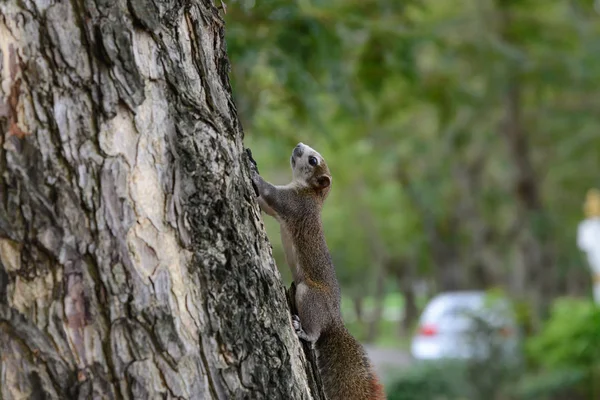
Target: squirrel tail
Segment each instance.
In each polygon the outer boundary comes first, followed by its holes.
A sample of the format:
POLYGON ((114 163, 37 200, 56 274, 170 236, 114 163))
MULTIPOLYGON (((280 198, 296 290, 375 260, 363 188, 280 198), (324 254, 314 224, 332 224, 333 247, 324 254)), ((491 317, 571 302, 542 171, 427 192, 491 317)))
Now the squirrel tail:
POLYGON ((315 345, 317 351, 318 363, 326 395, 329 400, 385 400, 386 396, 382 385, 378 379, 363 347, 348 331, 341 323, 329 329, 321 334, 315 345))

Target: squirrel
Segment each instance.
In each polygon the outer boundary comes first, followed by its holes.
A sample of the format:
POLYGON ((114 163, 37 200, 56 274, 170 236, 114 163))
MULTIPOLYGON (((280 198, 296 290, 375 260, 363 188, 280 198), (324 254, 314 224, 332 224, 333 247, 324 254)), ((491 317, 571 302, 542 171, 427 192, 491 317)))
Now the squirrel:
POLYGON ((326 242, 321 220, 321 210, 331 188, 332 177, 324 159, 316 150, 300 142, 293 150, 290 160, 293 177, 292 182, 284 186, 275 186, 267 182, 259 175, 256 164, 248 148, 248 154, 251 161, 251 178, 261 209, 279 222, 286 260, 291 270, 295 287, 295 301, 298 315, 292 315, 292 324, 299 338, 309 342, 316 350, 318 364, 326 396, 330 400, 385 400, 386 396, 363 347, 349 332, 343 322, 341 311, 341 292, 330 253, 326 242))

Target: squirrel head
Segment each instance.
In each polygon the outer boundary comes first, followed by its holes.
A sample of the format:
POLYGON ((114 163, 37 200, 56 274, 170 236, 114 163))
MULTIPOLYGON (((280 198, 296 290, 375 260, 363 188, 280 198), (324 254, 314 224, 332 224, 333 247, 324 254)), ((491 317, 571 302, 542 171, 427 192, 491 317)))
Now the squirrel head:
POLYGON ((314 191, 324 201, 329 193, 332 181, 332 178, 327 165, 323 157, 315 150, 309 146, 299 142, 293 150, 290 161, 293 174, 293 180, 302 187, 306 187, 314 191))

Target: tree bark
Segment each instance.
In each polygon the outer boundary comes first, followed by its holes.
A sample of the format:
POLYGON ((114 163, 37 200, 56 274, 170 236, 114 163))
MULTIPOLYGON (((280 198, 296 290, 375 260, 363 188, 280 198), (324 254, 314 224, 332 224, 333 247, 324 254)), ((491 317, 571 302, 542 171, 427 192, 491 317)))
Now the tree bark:
POLYGON ((230 90, 223 21, 211 1, 93 0, 12 0, 0 4, 0 399, 64 398, 307 399, 320 397, 312 394, 303 364, 304 357, 291 326, 285 293, 268 244, 250 182, 242 144, 243 136, 230 90))

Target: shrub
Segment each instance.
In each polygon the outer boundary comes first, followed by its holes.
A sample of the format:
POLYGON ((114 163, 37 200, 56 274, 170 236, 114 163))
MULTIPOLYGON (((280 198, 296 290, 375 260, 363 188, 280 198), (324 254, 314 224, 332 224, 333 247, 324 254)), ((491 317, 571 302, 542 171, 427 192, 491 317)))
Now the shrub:
POLYGON ((402 371, 401 376, 388 387, 388 400, 454 400, 465 399, 467 393, 466 364, 456 361, 444 361, 440 362, 426 362, 418 363, 414 366, 406 370, 402 371))
POLYGON ((573 400, 583 400, 587 398, 580 388, 581 388, 586 378, 586 374, 580 371, 571 369, 557 369, 546 371, 525 377, 515 388, 512 392, 512 398, 519 400, 562 400, 566 399, 573 400))
MULTIPOLYGON (((600 307, 589 301, 569 298, 556 300, 552 308, 550 317, 540 334, 530 339, 527 344, 528 355, 535 366, 541 367, 544 372, 542 376, 559 377, 563 375, 564 379, 557 379, 557 382, 562 382, 562 388, 583 393, 587 398, 595 400, 600 398, 600 307)), ((553 378, 547 378, 549 382, 553 378)))

